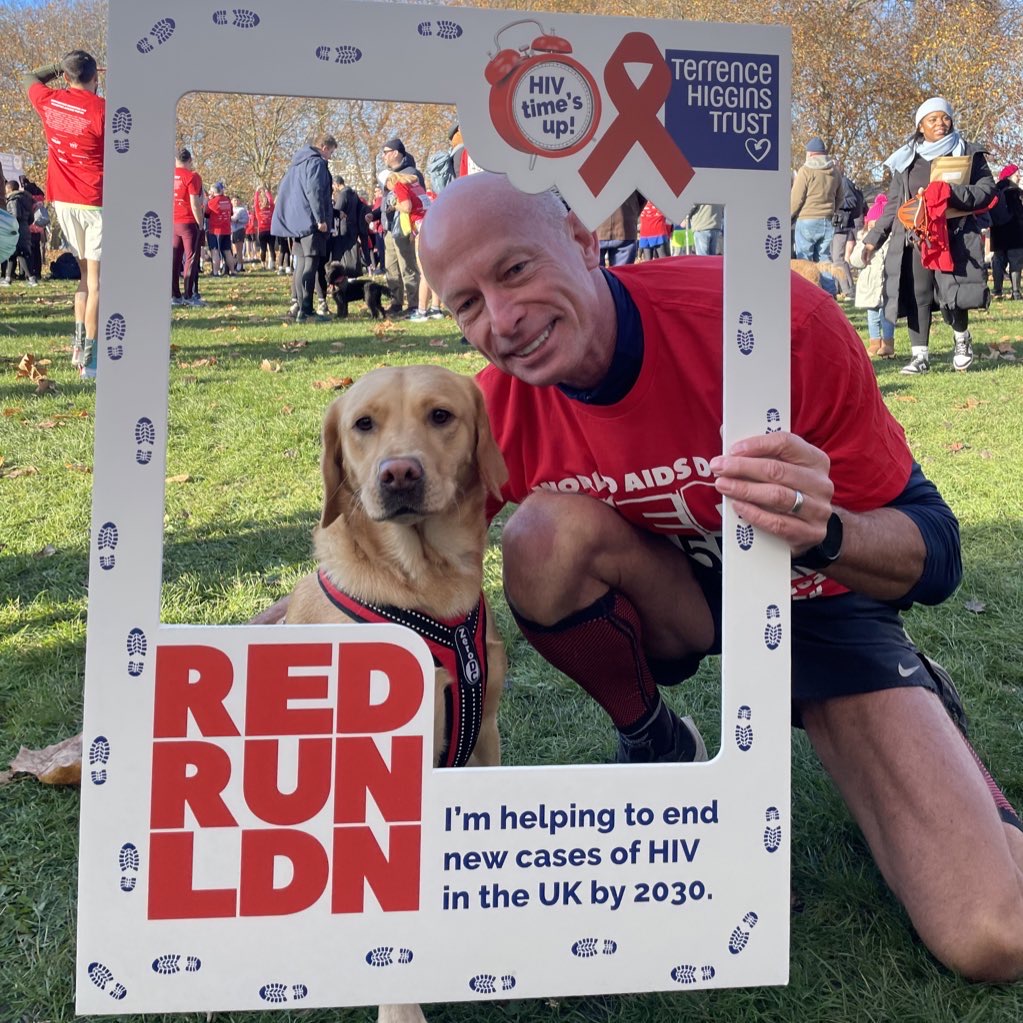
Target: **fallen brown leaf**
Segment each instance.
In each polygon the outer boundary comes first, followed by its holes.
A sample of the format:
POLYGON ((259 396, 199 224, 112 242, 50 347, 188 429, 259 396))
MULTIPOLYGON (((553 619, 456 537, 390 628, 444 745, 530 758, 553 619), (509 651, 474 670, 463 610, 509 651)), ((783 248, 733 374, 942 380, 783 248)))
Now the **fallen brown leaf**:
POLYGON ((272 361, 268 359, 263 359, 260 365, 260 369, 265 372, 279 373, 282 369, 282 364, 277 360, 272 361))
POLYGON ((57 553, 57 549, 51 544, 47 544, 36 553, 35 557, 51 557, 57 553))
POLYGON ((964 442, 957 441, 946 446, 946 449, 953 453, 958 453, 964 450, 968 450, 970 446, 964 442))
POLYGON ((986 604, 982 601, 976 598, 972 598, 966 601, 964 605, 966 610, 976 614, 983 613, 986 609, 986 604))
POLYGON ((429 341, 429 345, 433 347, 447 347, 447 343, 442 339, 438 338, 434 338, 429 341))
POLYGON ((903 402, 916 403, 919 399, 913 395, 895 395, 894 400, 903 402))
POLYGON ((25 773, 34 775, 41 783, 55 785, 79 785, 81 780, 82 744, 81 734, 39 750, 32 750, 22 746, 17 756, 9 763, 12 773, 25 773))
POLYGON ((308 340, 300 339, 296 339, 292 341, 285 341, 281 346, 282 350, 287 351, 292 351, 301 349, 308 346, 308 340))
POLYGON ((281 414, 288 415, 292 414, 294 410, 294 407, 290 405, 285 405, 280 410, 281 414))
POLYGON ((185 473, 167 477, 166 476, 165 483, 184 483, 189 482, 193 479, 190 474, 185 473))
POLYGON ((23 413, 23 407, 5 407, 2 411, 2 415, 5 417, 13 417, 23 413))
POLYGON ((44 377, 38 379, 35 393, 38 397, 49 393, 56 393, 57 388, 55 382, 48 378, 44 377))
POLYGON ((320 390, 338 390, 343 389, 351 385, 353 381, 350 377, 341 378, 337 377, 330 377, 325 380, 313 381, 312 388, 320 390))
POLYGON ((91 466, 83 463, 65 463, 65 467, 70 471, 87 474, 91 474, 93 470, 91 466))
POLYGON ((29 465, 4 472, 0 472, 0 476, 7 478, 18 478, 24 476, 37 475, 40 471, 34 466, 29 465))

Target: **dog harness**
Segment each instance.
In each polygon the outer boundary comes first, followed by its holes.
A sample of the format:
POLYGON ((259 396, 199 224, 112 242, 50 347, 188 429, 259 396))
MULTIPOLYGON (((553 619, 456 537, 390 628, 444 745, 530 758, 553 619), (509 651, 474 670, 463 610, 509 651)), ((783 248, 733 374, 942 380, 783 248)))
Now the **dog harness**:
POLYGON ((317 574, 320 587, 329 601, 353 620, 364 623, 395 623, 413 630, 425 641, 432 655, 435 666, 447 669, 454 682, 445 689, 446 744, 437 761, 441 767, 461 767, 467 763, 478 738, 482 721, 487 682, 486 625, 482 594, 478 602, 465 618, 448 621, 439 621, 418 612, 391 606, 378 606, 360 601, 335 585, 321 569, 317 574))

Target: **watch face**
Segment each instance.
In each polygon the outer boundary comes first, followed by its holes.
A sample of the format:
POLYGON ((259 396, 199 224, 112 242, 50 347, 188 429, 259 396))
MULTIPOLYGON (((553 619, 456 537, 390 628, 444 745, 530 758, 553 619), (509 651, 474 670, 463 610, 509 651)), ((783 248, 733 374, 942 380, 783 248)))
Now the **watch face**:
POLYGON ((530 60, 515 77, 511 95, 511 111, 516 127, 530 147, 539 154, 558 154, 584 145, 593 134, 599 114, 599 102, 592 79, 578 64, 571 60, 551 58, 530 60))

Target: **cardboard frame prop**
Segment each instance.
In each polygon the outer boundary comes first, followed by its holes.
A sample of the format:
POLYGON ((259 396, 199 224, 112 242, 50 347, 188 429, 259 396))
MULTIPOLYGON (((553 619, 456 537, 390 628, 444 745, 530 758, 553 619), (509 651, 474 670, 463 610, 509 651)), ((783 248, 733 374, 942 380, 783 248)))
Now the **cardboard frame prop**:
MULTIPOLYGON (((786 983, 789 930, 789 576, 787 551, 725 510, 723 536, 700 540, 702 560, 725 556, 722 747, 708 764, 431 770, 431 697, 415 702, 432 663, 420 639, 394 626, 197 627, 160 623, 163 492, 166 459, 171 215, 170 169, 177 99, 187 89, 454 103, 472 158, 530 192, 556 185, 586 223, 595 226, 636 187, 677 222, 694 201, 728 204, 724 269, 725 443, 788 424, 788 242, 790 43, 788 29, 369 3, 304 1, 233 9, 150 0, 110 0, 108 64, 105 227, 87 657, 77 979, 79 1013, 184 1011, 442 1001, 786 983), (245 45, 245 62, 222 61, 219 48, 236 41, 245 45)), ((667 507, 651 508, 651 517, 692 518, 692 497, 710 484, 706 465, 694 465, 667 507)))

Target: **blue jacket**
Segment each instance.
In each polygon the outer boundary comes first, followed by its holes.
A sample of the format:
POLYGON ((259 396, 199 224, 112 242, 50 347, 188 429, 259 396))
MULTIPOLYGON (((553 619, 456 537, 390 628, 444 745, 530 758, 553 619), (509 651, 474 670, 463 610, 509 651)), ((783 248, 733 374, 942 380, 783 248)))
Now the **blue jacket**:
POLYGON ((281 237, 301 238, 316 233, 318 223, 332 224, 334 213, 332 203, 332 180, 327 162, 318 149, 309 145, 301 148, 295 155, 280 185, 272 218, 271 234, 281 237))

